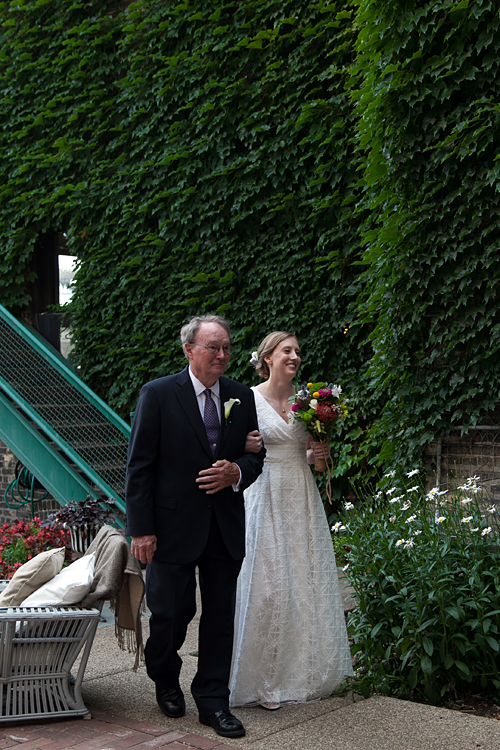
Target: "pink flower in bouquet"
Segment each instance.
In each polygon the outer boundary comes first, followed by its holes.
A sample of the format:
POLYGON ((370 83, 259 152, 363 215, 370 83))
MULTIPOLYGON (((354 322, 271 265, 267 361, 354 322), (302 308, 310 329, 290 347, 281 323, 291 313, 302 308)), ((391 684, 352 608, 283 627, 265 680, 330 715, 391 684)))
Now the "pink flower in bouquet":
POLYGON ((331 389, 327 388, 320 388, 318 391, 319 397, 324 398, 330 396, 332 393, 331 389))
POLYGON ((291 410, 294 412, 297 412, 299 408, 298 404, 297 403, 293 403, 291 406, 291 410))

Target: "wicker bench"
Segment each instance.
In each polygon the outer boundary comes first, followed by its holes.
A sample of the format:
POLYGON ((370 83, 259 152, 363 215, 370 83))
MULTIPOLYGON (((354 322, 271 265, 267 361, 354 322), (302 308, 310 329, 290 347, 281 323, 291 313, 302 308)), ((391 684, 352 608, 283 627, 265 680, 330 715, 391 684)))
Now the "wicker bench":
POLYGON ((82 700, 81 687, 84 673, 100 616, 100 608, 84 609, 77 607, 48 607, 16 607, 0 608, 0 723, 32 719, 43 719, 61 717, 85 717, 90 715, 82 700), (71 676, 71 669, 82 648, 83 652, 76 677, 71 676))

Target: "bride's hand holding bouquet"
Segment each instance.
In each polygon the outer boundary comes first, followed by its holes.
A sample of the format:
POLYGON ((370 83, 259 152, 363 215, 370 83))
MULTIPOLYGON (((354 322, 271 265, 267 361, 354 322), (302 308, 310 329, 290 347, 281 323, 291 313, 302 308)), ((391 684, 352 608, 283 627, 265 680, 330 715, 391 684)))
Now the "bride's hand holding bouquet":
POLYGON ((330 483, 331 465, 329 444, 332 437, 334 424, 337 419, 342 418, 347 414, 346 402, 341 398, 342 389, 340 385, 329 384, 325 382, 317 382, 303 385, 299 388, 295 397, 291 399, 291 418, 296 422, 302 422, 312 437, 315 457, 315 470, 321 472, 328 468, 328 479, 327 494, 330 483))

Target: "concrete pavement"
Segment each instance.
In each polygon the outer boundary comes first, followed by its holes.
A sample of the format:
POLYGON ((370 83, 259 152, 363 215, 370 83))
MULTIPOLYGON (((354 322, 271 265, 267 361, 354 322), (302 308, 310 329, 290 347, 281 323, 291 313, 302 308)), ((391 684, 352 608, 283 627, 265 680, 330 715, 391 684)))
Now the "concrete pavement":
MULTIPOLYGON (((136 674, 132 671, 133 657, 117 649, 113 627, 103 627, 98 630, 84 680, 84 700, 91 712, 103 712, 136 721, 147 722, 190 737, 197 736, 225 745, 253 750, 324 750, 428 750, 500 750, 500 721, 460 713, 455 711, 379 696, 365 700, 334 696, 316 703, 284 706, 277 711, 271 712, 258 707, 233 710, 246 726, 247 733, 244 738, 225 740, 217 736, 214 731, 199 724, 196 708, 188 687, 196 670, 198 613, 190 627, 181 655, 183 659, 181 682, 186 698, 187 710, 184 718, 173 720, 163 716, 155 702, 154 687, 142 665, 136 674)), ((346 610, 353 606, 347 587, 344 592, 346 610)), ((147 636, 147 620, 144 620, 144 631, 147 636)))
MULTIPOLYGON (((23 750, 114 750, 153 750, 164 747, 168 750, 227 750, 238 748, 252 750, 437 750, 500 750, 500 721, 463 714, 455 711, 379 696, 364 700, 336 696, 308 705, 287 705, 272 713, 258 707, 233 710, 246 726, 246 737, 231 740, 218 737, 213 730, 200 724, 189 686, 196 669, 198 615, 191 625, 181 654, 184 661, 181 678, 187 705, 186 717, 176 720, 165 717, 156 705, 154 687, 143 666, 133 673, 133 656, 118 649, 113 626, 98 628, 83 684, 84 699, 93 716, 92 721, 74 720, 8 727, 0 729, 0 750, 23 745, 23 750)), ((144 619, 144 632, 147 637, 147 619, 144 619)))

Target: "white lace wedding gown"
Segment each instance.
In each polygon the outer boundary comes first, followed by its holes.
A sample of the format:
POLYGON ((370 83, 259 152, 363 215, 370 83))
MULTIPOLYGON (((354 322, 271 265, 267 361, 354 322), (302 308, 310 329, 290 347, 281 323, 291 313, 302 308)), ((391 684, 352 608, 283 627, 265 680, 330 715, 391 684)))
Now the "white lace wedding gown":
POLYGON ((337 689, 345 676, 353 673, 332 541, 322 502, 306 458, 307 433, 300 423, 287 424, 254 387, 260 431, 267 451, 262 474, 245 493, 246 525, 246 555, 238 581, 232 673, 230 683, 230 702, 232 706, 253 705, 265 702, 307 702, 329 695, 337 689))

